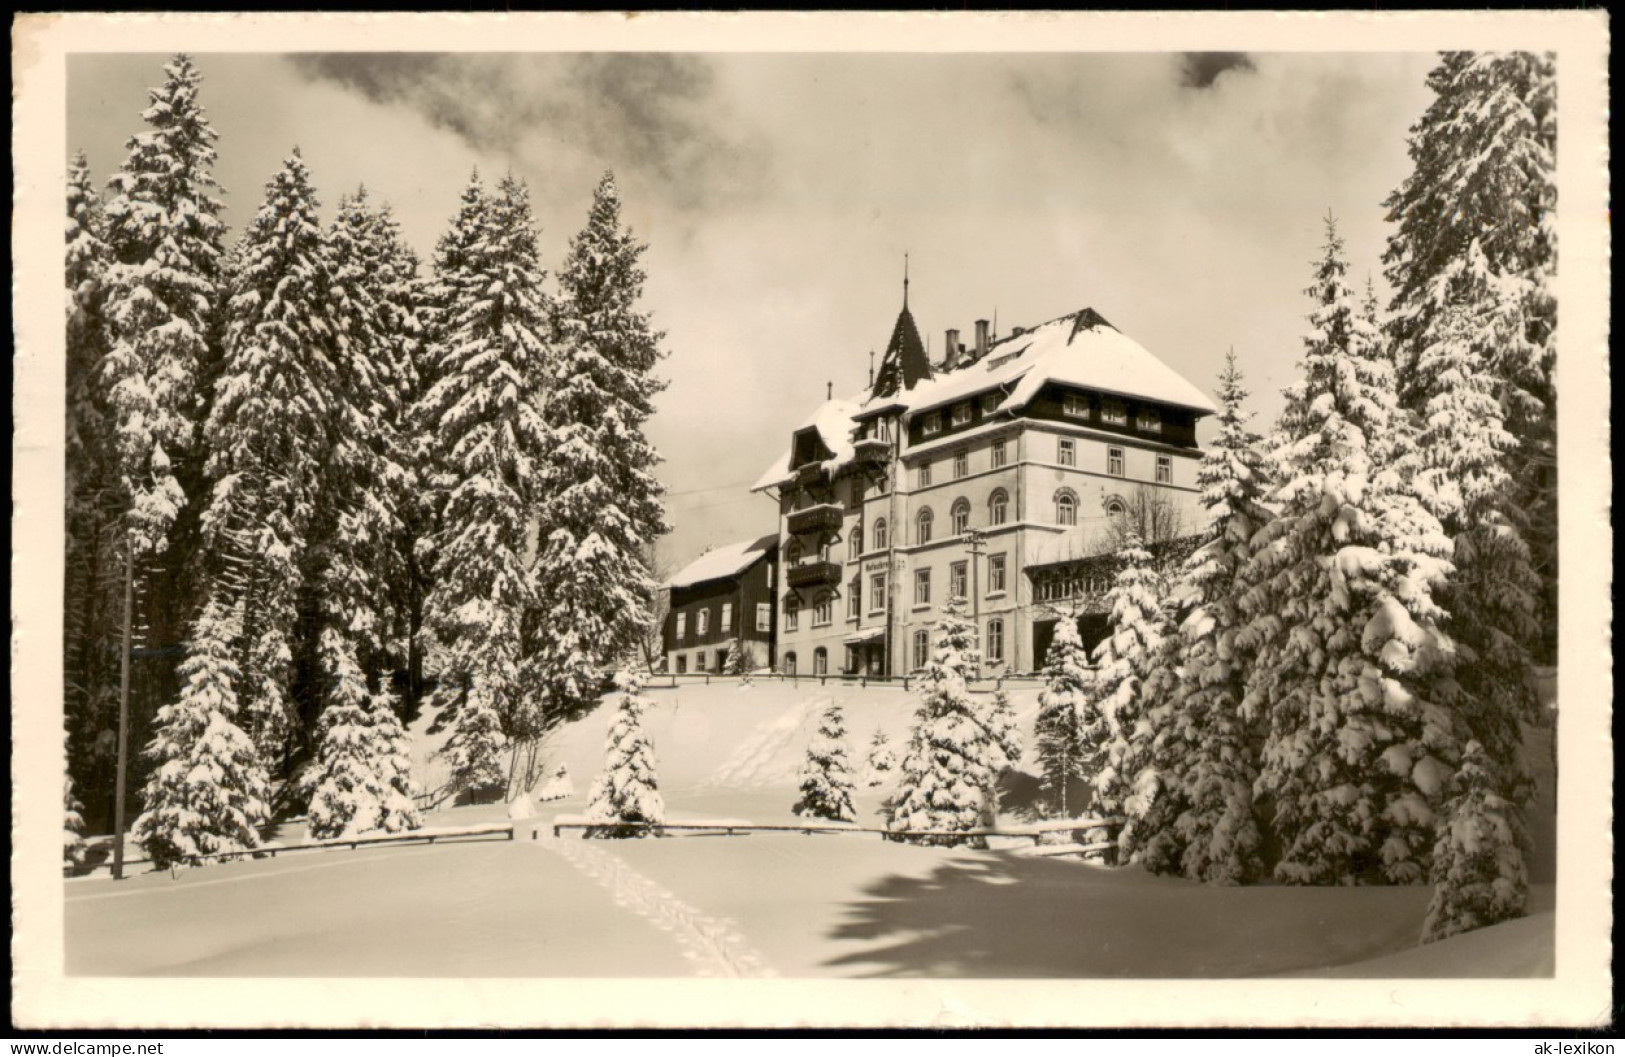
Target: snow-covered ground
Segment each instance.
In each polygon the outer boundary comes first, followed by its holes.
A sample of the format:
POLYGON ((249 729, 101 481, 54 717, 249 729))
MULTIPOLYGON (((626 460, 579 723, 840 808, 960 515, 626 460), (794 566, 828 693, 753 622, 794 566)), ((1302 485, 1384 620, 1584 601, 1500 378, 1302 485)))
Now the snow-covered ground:
MULTIPOLYGON (((1019 855, 1015 841, 986 852, 897 846, 870 834, 764 834, 613 841, 551 838, 550 819, 579 811, 602 755, 605 714, 602 710, 554 737, 544 774, 567 765, 577 793, 539 806, 516 840, 311 852, 111 882, 94 877, 67 884, 66 970, 89 975, 321 976, 972 977, 1540 976, 1553 971, 1553 906, 1549 767, 1537 823, 1534 912, 1529 918, 1422 948, 1415 947, 1430 890, 1424 887, 1333 889, 1279 887, 1210 888, 1175 879, 1019 855)), ((820 711, 833 698, 844 704, 856 767, 877 727, 901 750, 915 698, 895 689, 821 688, 802 682, 655 690, 645 725, 655 746, 669 820, 729 818, 769 823, 791 822, 798 768, 820 711)), ((446 826, 505 820, 504 804, 436 810, 424 824, 446 826)), ((863 789, 857 797, 861 823, 876 823, 881 790, 863 789)), ((1017 697, 1020 720, 1029 728, 1035 701, 1017 697)), ((299 840, 298 827, 286 827, 280 842, 299 840)))

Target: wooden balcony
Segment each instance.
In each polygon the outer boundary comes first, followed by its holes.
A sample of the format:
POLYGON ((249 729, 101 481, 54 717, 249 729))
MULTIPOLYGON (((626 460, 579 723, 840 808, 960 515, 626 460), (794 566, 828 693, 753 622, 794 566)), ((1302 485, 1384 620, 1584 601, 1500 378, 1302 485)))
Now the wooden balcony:
POLYGON ((873 470, 885 467, 889 462, 891 450, 890 442, 879 438, 868 438, 855 441, 853 451, 853 463, 863 469, 873 470))
POLYGON ((787 520, 787 532, 792 535, 815 534, 821 536, 834 534, 840 531, 843 519, 843 508, 838 504, 824 503, 791 513, 787 520))
POLYGON ((793 589, 840 583, 842 570, 841 564, 831 561, 817 561, 791 566, 785 571, 786 583, 793 589))

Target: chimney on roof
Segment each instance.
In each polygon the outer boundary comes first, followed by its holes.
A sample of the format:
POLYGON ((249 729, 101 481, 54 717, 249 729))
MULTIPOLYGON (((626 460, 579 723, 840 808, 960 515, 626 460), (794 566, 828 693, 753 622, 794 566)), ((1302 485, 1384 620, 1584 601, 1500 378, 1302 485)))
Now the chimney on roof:
POLYGON ((978 360, 986 356, 989 346, 989 321, 985 319, 979 319, 975 321, 976 333, 976 356, 978 360))
POLYGON ((961 347, 958 340, 959 331, 955 328, 946 329, 944 365, 945 369, 952 370, 957 366, 961 347))

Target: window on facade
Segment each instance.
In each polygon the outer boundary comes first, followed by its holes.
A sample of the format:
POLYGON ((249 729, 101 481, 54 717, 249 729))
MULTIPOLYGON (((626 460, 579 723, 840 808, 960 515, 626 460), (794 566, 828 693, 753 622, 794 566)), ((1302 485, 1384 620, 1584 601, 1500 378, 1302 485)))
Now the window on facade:
POLYGON ((720 632, 727 633, 731 631, 732 627, 733 608, 732 603, 723 603, 721 609, 720 632))
POLYGON ((916 631, 913 636, 913 668, 917 669, 924 668, 929 661, 930 653, 929 631, 922 629, 916 631))
POLYGON ((1138 427, 1141 431, 1160 434, 1162 427, 1160 415, 1156 410, 1148 408, 1141 408, 1137 414, 1137 421, 1138 427))
POLYGON ((921 544, 929 543, 932 537, 933 517, 930 508, 923 508, 917 515, 916 543, 921 544))
POLYGON ((950 598, 964 598, 968 596, 967 572, 967 562, 954 562, 950 567, 950 585, 949 592, 950 598))
POLYGON ((697 612, 696 621, 696 634, 703 637, 707 634, 709 622, 709 609, 703 609, 697 612))
POLYGON ((1075 525, 1077 521, 1077 498, 1072 492, 1063 490, 1055 495, 1055 520, 1057 525, 1075 525))
POLYGON ((859 577, 855 577, 849 582, 848 609, 848 618, 857 620, 861 615, 861 581, 859 577))
POLYGON ((849 544, 849 557, 855 559, 862 553, 863 531, 861 521, 853 524, 850 535, 849 544))
POLYGON ((1000 392, 986 393, 981 398, 981 404, 984 415, 995 411, 1003 402, 1004 398, 1004 394, 1000 392))
POLYGON ((929 569, 920 569, 915 572, 915 592, 914 601, 916 605, 929 605, 931 598, 931 578, 929 569))
POLYGON ((828 655, 826 647, 817 647, 814 652, 813 659, 813 674, 819 676, 827 674, 828 660, 828 655))
POLYGON ((679 612, 676 616, 675 627, 675 635, 676 639, 680 640, 686 637, 686 613, 679 612))
POLYGON ((1103 422, 1111 424, 1121 425, 1126 424, 1126 410, 1123 404, 1114 400, 1105 400, 1102 405, 1101 417, 1103 422))
POLYGON ((1113 446, 1107 449, 1107 473, 1114 476, 1125 476, 1124 459, 1124 452, 1122 448, 1113 446))
POLYGON ((919 465, 916 471, 916 477, 917 487, 923 488, 928 486, 932 483, 931 464, 927 462, 919 465))
POLYGON ((1057 451, 1057 462, 1063 466, 1076 466, 1076 449, 1075 440, 1063 438, 1058 440, 1057 451))
POLYGON ((988 621, 984 655, 986 662, 990 664, 1002 663, 1004 659, 1004 623, 1002 619, 995 618, 988 621))
POLYGON ((1074 393, 1066 393, 1063 398, 1063 413, 1066 417, 1079 418, 1087 418, 1089 413, 1089 405, 1087 399, 1080 394, 1074 393))
POLYGON ((797 670, 797 654, 793 651, 785 653, 781 662, 781 667, 784 674, 789 675, 795 675, 797 670))
POLYGON ((989 555, 988 566, 988 590, 990 594, 1000 593, 1006 590, 1006 555, 989 555))
POLYGON ((875 573, 870 576, 870 612, 878 612, 883 610, 886 584, 885 573, 875 573))
POLYGON ((962 426, 967 424, 971 421, 972 413, 972 409, 970 403, 962 403, 953 407, 952 412, 952 424, 955 426, 962 426))
POLYGON ((927 436, 931 436, 941 431, 941 417, 939 412, 932 412, 924 417, 922 424, 922 433, 927 436))
POLYGON ((989 498, 989 525, 1001 525, 1007 520, 1008 510, 1008 494, 1001 489, 993 492, 989 498))
POLYGON ((1127 508, 1125 502, 1119 497, 1113 496, 1106 499, 1104 506, 1106 514, 1110 517, 1120 517, 1126 514, 1127 508))
POLYGON ((771 608, 769 603, 758 603, 756 607, 756 632, 767 633, 771 631, 771 608))
POLYGON ((1171 456, 1163 455, 1158 455, 1156 466, 1156 481, 1160 484, 1172 484, 1172 463, 1171 456))
POLYGON ((688 670, 688 659, 686 654, 680 654, 676 656, 676 674, 686 674, 688 670))
POLYGON ((873 548, 878 551, 888 548, 888 532, 887 523, 884 518, 876 520, 873 530, 873 548))
POLYGON ((699 673, 706 671, 706 657, 707 655, 705 651, 698 651, 695 655, 695 671, 699 673))
POLYGON ((793 566, 799 563, 802 557, 803 551, 802 545, 798 539, 792 538, 785 548, 784 555, 786 563, 793 566))
POLYGON ((952 531, 955 536, 962 535, 969 529, 970 504, 968 500, 961 498, 956 501, 951 509, 952 531))
POLYGON ((833 617, 833 599, 830 593, 826 592, 820 595, 813 608, 812 623, 814 627, 831 624, 833 617))
POLYGON ((968 457, 968 452, 964 451, 960 451, 955 454, 953 462, 953 472, 956 479, 965 477, 969 474, 968 457))
POLYGON ((801 606, 799 597, 791 594, 785 601, 785 612, 784 631, 789 632, 797 631, 799 627, 799 617, 801 606))
POLYGON ((1008 457, 1007 442, 1002 439, 993 441, 991 448, 991 465, 995 468, 1000 468, 1007 465, 1008 457))

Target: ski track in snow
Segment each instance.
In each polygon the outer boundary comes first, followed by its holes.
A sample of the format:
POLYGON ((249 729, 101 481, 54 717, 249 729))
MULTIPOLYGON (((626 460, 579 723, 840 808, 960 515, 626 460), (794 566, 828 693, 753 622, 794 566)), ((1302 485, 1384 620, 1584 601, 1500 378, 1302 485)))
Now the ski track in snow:
POLYGON ((732 921, 707 915, 683 903, 672 893, 636 871, 622 859, 584 839, 546 838, 533 842, 557 854, 609 892, 616 904, 641 916, 660 929, 672 935, 698 976, 732 978, 773 977, 778 975, 744 939, 732 921))
POLYGON ((829 694, 821 694, 789 708, 778 716, 759 723, 750 736, 743 740, 726 761, 715 770, 706 784, 721 787, 758 787, 769 783, 776 775, 770 771, 775 758, 788 758, 785 747, 800 733, 810 720, 834 699, 829 694))

